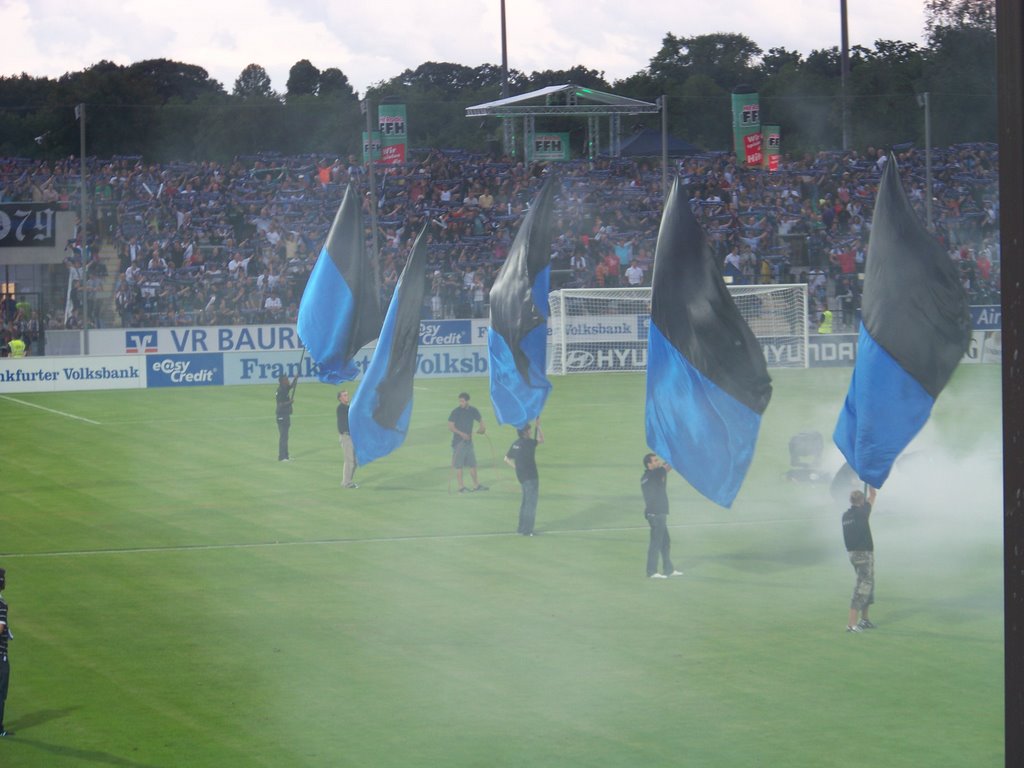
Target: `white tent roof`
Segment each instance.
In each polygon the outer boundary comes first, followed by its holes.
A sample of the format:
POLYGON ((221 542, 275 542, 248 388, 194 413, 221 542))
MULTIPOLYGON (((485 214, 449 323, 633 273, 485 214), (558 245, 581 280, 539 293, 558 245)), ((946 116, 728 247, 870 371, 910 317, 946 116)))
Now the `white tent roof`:
POLYGON ((599 115, 656 113, 661 109, 657 104, 594 90, 571 84, 550 86, 526 93, 466 108, 466 117, 485 116, 545 115, 549 114, 572 115, 599 115), (551 96, 564 93, 564 99, 558 99, 559 103, 551 104, 551 96), (540 99, 545 101, 540 104, 528 103, 540 99))

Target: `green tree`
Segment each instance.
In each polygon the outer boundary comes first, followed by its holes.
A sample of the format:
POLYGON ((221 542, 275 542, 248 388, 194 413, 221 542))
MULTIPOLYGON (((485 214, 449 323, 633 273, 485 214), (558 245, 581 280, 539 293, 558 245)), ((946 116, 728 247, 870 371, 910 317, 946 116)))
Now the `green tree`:
POLYGON ((346 75, 339 68, 327 68, 320 73, 317 94, 322 98, 340 98, 348 100, 357 100, 356 94, 346 75))
POLYGON ((274 99, 276 95, 271 86, 271 80, 265 69, 260 65, 253 63, 246 66, 241 72, 234 84, 233 95, 243 98, 259 98, 274 99))
POLYGON ((313 96, 317 94, 321 73, 308 59, 302 59, 294 64, 290 69, 286 87, 286 98, 291 99, 298 96, 313 96))
POLYGON ((175 97, 185 102, 190 102, 203 95, 218 95, 224 93, 223 86, 217 81, 211 79, 207 71, 201 67, 165 59, 152 59, 129 65, 125 70, 126 77, 144 83, 146 88, 151 91, 157 103, 164 103, 175 97))
POLYGON ((927 53, 920 90, 931 92, 933 140, 938 145, 972 141, 995 141, 997 120, 996 56, 994 32, 975 26, 957 28, 944 27, 933 35, 933 42, 927 53))
POLYGON ((720 33, 678 38, 669 32, 663 40, 662 49, 651 59, 648 69, 653 78, 660 80, 684 79, 693 75, 706 75, 722 88, 729 90, 739 84, 748 83, 757 87, 761 78, 755 63, 762 53, 762 49, 745 35, 720 33))
POLYGON ((760 67, 763 77, 767 78, 771 76, 779 74, 785 67, 799 67, 803 61, 803 57, 797 52, 778 47, 773 47, 762 57, 760 67))
POLYGON ((968 28, 995 33, 996 29, 996 17, 995 0, 925 0, 925 28, 930 40, 934 42, 935 35, 944 29, 963 29, 968 28))
POLYGON ((853 146, 890 146, 894 144, 923 139, 923 122, 917 102, 917 93, 923 70, 923 56, 917 44, 894 41, 877 40, 871 50, 857 46, 851 53, 851 67, 847 93, 849 100, 853 146))
POLYGON ((604 91, 610 91, 611 87, 605 79, 603 72, 579 66, 566 70, 547 70, 539 72, 535 72, 530 75, 526 84, 528 90, 534 90, 546 87, 572 84, 587 88, 604 91))

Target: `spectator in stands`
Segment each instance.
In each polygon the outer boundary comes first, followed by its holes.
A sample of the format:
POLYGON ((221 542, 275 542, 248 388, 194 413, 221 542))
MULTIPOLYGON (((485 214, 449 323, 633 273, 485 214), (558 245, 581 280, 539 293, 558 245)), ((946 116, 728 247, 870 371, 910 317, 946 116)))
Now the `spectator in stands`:
POLYGON ((268 322, 276 323, 282 321, 283 304, 276 291, 271 291, 269 295, 265 299, 263 307, 264 311, 264 319, 268 322))
POLYGON ((644 270, 634 258, 625 272, 629 287, 639 287, 643 285, 644 281, 644 270))
POLYGON ((588 261, 583 248, 579 246, 574 249, 570 262, 570 267, 575 287, 587 287, 590 283, 590 278, 588 261))
MULTIPOLYGON (((133 260, 145 270, 155 247, 167 264, 151 280, 170 283, 172 291, 157 290, 137 319, 146 325, 183 311, 162 302, 179 298, 205 268, 212 276, 227 275, 238 251, 258 275, 271 268, 286 308, 296 301, 325 238, 345 184, 352 179, 362 195, 367 177, 354 158, 331 164, 324 158, 263 156, 238 158, 229 163, 146 164, 137 158, 92 161, 100 218, 111 232, 125 273, 133 260), (330 181, 323 184, 328 164, 330 181)), ((883 151, 871 147, 868 152, 824 152, 804 158, 785 158, 778 174, 737 168, 727 153, 705 153, 679 162, 679 176, 718 259, 751 247, 752 267, 735 266, 735 280, 790 280, 784 261, 797 243, 811 267, 852 250, 856 272, 862 272, 883 151), (832 214, 813 205, 824 199, 832 214)), ((391 217, 380 225, 394 235, 386 247, 396 273, 400 271, 411 247, 410 236, 426 220, 434 221, 429 268, 445 274, 500 267, 522 215, 543 179, 533 167, 463 152, 433 150, 410 156, 407 166, 391 168, 378 189, 382 212, 391 217)), ((602 158, 561 164, 562 189, 556 207, 560 236, 554 246, 578 285, 594 281, 591 270, 616 248, 621 272, 634 257, 642 267, 649 266, 660 219, 660 170, 642 161, 602 158), (588 269, 575 263, 577 255, 588 261, 588 269)), ((964 273, 973 297, 998 301, 997 156, 994 145, 933 148, 935 231, 952 251, 967 246, 977 254, 964 273), (979 255, 987 240, 989 247, 986 266, 979 255)), ((0 185, 9 199, 24 200, 50 195, 66 200, 76 175, 60 162, 8 159, 0 161, 0 185)), ((926 194, 921 180, 925 153, 910 150, 898 158, 913 204, 923 212, 926 194)), ((819 305, 841 293, 838 278, 849 273, 843 264, 831 265, 816 296, 819 305)), ((471 297, 450 296, 451 315, 472 313, 471 297)), ((97 246, 91 237, 84 250, 76 238, 72 247, 91 264, 97 246)), ((604 285, 616 282, 609 263, 598 280, 604 285)), ((250 285, 265 300, 265 280, 250 285)), ((83 279, 72 277, 76 302, 83 279)), ((220 284, 210 284, 202 290, 215 295, 220 284)), ((69 273, 81 268, 70 256, 69 273)))

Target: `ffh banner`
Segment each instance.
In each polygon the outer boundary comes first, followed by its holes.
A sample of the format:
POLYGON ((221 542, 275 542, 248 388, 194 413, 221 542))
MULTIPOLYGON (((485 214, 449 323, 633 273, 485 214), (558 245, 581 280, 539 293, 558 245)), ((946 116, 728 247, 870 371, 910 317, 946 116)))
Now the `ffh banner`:
POLYGON ((378 124, 381 147, 380 160, 386 164, 403 164, 406 158, 407 142, 407 120, 405 104, 380 104, 378 108, 378 124))
POLYGON ((759 94, 748 86, 739 86, 731 93, 734 151, 738 161, 745 161, 749 166, 756 157, 756 165, 760 167, 762 160, 761 133, 761 127, 759 103, 759 94))

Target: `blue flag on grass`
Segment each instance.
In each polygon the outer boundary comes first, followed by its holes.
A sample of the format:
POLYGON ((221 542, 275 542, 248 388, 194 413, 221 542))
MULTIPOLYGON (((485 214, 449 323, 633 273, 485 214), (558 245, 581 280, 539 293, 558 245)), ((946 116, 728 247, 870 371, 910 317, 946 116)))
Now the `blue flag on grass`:
POLYGON ((427 251, 425 226, 417 238, 392 297, 375 350, 350 407, 349 426, 358 465, 364 465, 390 453, 402 444, 407 434, 413 403, 413 381, 416 370, 421 318, 425 288, 425 275, 427 251))
POLYGON ((371 265, 366 256, 360 201, 350 185, 346 191, 325 243, 309 277, 300 302, 297 323, 298 334, 309 355, 319 365, 319 377, 322 382, 336 384, 355 378, 359 371, 352 359, 363 346, 378 336, 382 323, 378 291, 371 265))
POLYGON ((544 184, 518 231, 506 259, 497 276, 490 292, 491 325, 488 331, 490 394, 498 423, 521 428, 540 415, 551 388, 546 373, 548 294, 550 283, 551 228, 552 206, 556 184, 550 177, 544 184))
POLYGON ((761 346, 733 302, 700 228, 676 179, 666 201, 656 247, 652 284, 651 321, 648 336, 646 430, 647 444, 705 496, 723 507, 730 507, 741 485, 753 457, 762 415, 771 398, 772 388, 761 346))
POLYGON ((848 393, 834 432, 834 441, 860 479, 878 489, 885 482, 897 457, 926 423, 935 401, 968 348, 971 330, 968 300, 956 265, 922 224, 901 187, 896 160, 891 154, 882 175, 875 206, 865 269, 861 324, 855 365, 848 393))

